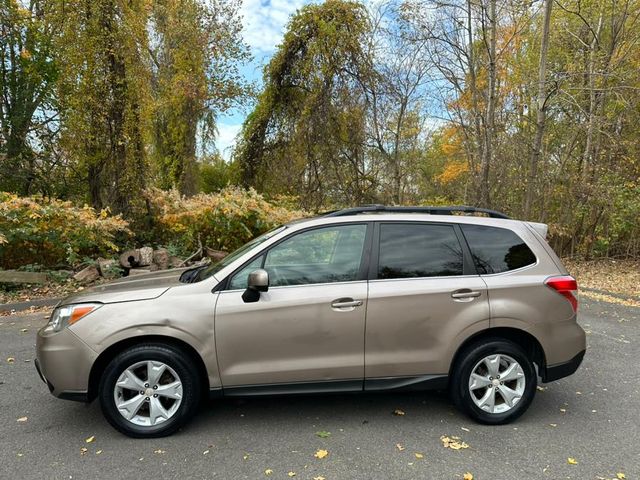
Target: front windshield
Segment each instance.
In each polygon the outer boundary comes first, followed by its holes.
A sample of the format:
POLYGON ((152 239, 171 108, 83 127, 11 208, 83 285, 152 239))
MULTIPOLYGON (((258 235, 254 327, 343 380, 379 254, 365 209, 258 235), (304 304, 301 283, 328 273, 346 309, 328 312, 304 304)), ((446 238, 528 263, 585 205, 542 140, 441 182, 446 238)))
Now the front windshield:
POLYGON ((217 262, 207 266, 199 271, 193 280, 195 282, 201 281, 210 277, 224 268, 253 248, 261 244, 270 238, 284 230, 287 226, 280 226, 263 234, 255 238, 217 262))

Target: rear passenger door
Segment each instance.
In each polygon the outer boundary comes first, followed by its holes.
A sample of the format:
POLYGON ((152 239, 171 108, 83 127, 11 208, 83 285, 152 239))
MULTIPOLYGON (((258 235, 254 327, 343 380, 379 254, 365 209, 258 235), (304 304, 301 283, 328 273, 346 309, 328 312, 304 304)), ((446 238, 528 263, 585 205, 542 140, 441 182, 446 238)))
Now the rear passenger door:
POLYGON ((365 339, 365 376, 370 386, 381 385, 375 379, 447 374, 453 354, 462 340, 477 331, 488 328, 490 316, 486 285, 477 274, 458 225, 433 222, 376 222, 371 265, 365 339))

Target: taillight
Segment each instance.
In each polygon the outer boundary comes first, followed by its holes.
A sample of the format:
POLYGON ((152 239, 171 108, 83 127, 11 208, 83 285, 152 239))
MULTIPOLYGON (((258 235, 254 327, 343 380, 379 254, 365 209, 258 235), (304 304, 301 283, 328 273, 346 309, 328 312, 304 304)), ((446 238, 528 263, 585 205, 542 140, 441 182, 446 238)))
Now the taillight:
POLYGON ((571 276, 554 276, 556 277, 551 277, 545 280, 545 284, 567 299, 570 303, 574 311, 577 312, 578 302, 573 292, 578 291, 578 286, 576 280, 571 276))

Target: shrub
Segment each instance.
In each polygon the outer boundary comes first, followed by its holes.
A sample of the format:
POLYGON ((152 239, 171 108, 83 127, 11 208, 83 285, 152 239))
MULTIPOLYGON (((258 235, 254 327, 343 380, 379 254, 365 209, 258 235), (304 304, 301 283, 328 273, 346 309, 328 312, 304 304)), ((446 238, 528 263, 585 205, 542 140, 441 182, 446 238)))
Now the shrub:
POLYGON ((254 237, 283 223, 305 216, 305 212, 292 210, 270 203, 254 190, 245 190, 235 187, 227 187, 219 192, 211 194, 199 194, 189 198, 182 197, 175 191, 168 192, 152 188, 145 193, 151 206, 154 220, 154 237, 156 242, 168 245, 178 245, 183 254, 195 251, 198 247, 198 236, 204 246, 227 251, 233 251, 254 237))
POLYGON ((66 201, 54 200, 46 200, 40 197, 21 197, 0 191, 0 267, 5 268, 15 268, 22 265, 35 263, 48 267, 77 264, 85 257, 95 257, 99 255, 109 255, 118 250, 115 240, 117 235, 127 236, 131 233, 128 228, 128 223, 119 216, 110 215, 108 209, 97 212, 89 206, 77 207, 66 201))

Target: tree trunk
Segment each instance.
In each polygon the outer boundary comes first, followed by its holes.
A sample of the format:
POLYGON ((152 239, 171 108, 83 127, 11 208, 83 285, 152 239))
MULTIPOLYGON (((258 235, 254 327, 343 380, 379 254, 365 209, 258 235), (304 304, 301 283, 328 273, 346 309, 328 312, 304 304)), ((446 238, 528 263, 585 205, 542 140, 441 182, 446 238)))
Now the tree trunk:
POLYGON ((601 12, 599 18, 597 27, 590 44, 588 71, 589 105, 586 138, 582 161, 582 179, 584 183, 588 180, 590 167, 592 162, 593 144, 593 140, 597 119, 597 95, 595 83, 595 71, 596 53, 599 43, 599 38, 603 23, 603 13, 601 12))
POLYGON ((538 165, 541 154, 542 142, 544 133, 546 117, 546 73, 547 55, 549 43, 549 31, 553 0, 545 0, 544 9, 544 16, 541 48, 539 65, 538 88, 536 103, 536 128, 533 147, 530 159, 529 171, 527 185, 524 209, 524 218, 528 219, 530 215, 535 193, 535 184, 537 176, 538 165))
POLYGON ((490 207, 489 182, 489 173, 493 157, 495 134, 496 85, 496 45, 497 25, 496 0, 489 0, 489 17, 488 19, 490 27, 489 50, 489 66, 488 73, 489 79, 487 93, 488 100, 486 110, 483 140, 483 149, 480 170, 480 177, 479 188, 477 194, 477 203, 483 207, 490 207))

